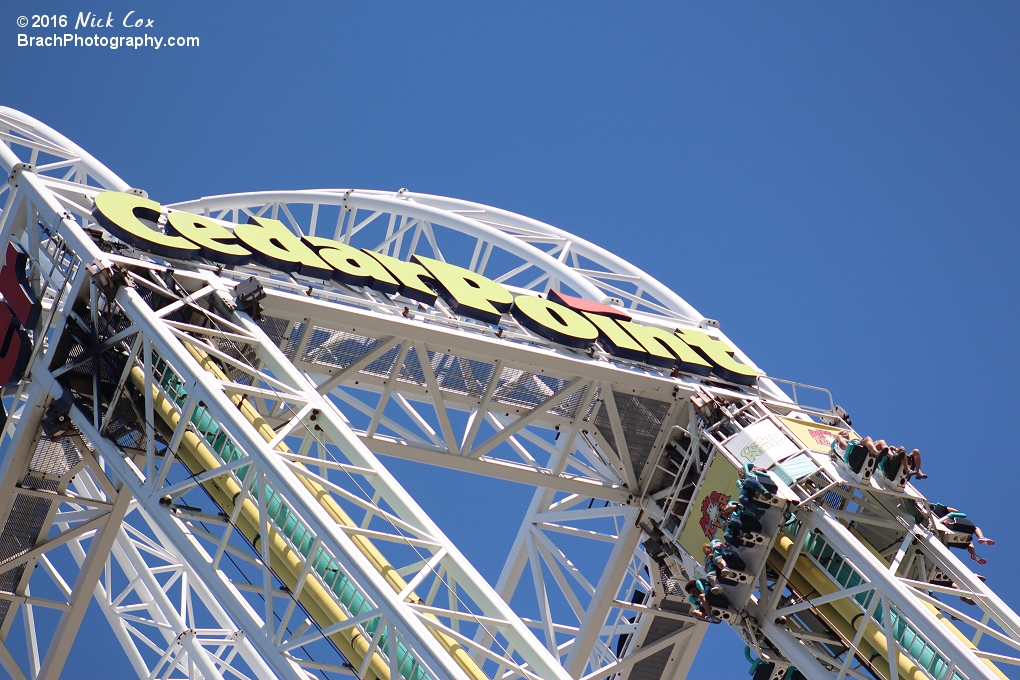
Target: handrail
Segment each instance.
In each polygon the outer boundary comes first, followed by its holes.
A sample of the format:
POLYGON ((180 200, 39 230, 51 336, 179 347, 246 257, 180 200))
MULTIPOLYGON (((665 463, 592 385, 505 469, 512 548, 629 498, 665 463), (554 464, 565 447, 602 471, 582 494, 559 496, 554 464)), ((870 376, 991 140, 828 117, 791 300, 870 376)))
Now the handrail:
POLYGON ((825 388, 771 376, 761 375, 756 381, 755 385, 759 400, 763 402, 774 401, 762 395, 760 380, 767 379, 775 383, 776 382, 788 384, 793 388, 793 403, 800 407, 818 412, 825 412, 823 409, 803 404, 798 401, 797 394, 797 386, 825 393, 828 397, 830 405, 829 410, 830 413, 835 411, 835 404, 831 392, 825 388))

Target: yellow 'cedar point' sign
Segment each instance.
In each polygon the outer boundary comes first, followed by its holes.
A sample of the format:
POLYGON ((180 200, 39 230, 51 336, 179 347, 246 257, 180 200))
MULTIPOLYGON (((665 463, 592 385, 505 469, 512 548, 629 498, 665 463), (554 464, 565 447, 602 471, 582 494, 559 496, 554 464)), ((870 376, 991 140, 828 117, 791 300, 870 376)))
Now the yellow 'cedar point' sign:
POLYGON ((134 247, 158 256, 186 260, 200 257, 231 267, 253 262, 276 270, 356 286, 364 286, 388 295, 396 293, 430 306, 441 296, 454 313, 496 325, 507 312, 530 332, 567 347, 586 349, 596 342, 610 355, 702 376, 714 375, 726 381, 744 385, 754 384, 758 372, 733 358, 734 349, 725 342, 695 329, 668 330, 634 323, 624 311, 550 291, 549 299, 528 295, 515 296, 501 284, 462 267, 416 255, 409 262, 321 237, 296 235, 280 221, 259 216, 230 229, 209 218, 181 211, 167 211, 165 234, 142 222, 157 223, 165 209, 158 203, 138 195, 106 191, 96 196, 93 217, 110 233, 134 247))

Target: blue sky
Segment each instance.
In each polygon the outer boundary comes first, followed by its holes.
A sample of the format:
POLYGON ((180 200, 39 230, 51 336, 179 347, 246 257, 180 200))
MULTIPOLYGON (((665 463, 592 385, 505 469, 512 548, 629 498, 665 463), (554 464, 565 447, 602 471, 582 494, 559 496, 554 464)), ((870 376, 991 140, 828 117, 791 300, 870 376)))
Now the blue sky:
MULTIPOLYGON (((68 135, 128 181, 164 203, 226 192, 309 187, 407 188, 488 203, 552 223, 608 248, 663 281, 711 318, 769 374, 829 388, 862 432, 922 449, 930 478, 918 485, 929 497, 963 509, 999 544, 982 550, 990 562, 981 572, 1008 603, 1020 606, 1020 590, 1010 568, 1020 556, 1014 520, 1000 509, 1015 495, 1013 428, 1018 410, 1018 238, 1020 5, 1003 3, 504 3, 368 3, 108 2, 90 8, 65 2, 20 0, 0 8, 0 104, 23 110, 68 135), (16 48, 17 15, 89 11, 119 15, 131 9, 156 21, 152 34, 199 36, 199 49, 16 48)), ((484 532, 457 520, 467 506, 484 504, 492 491, 473 478, 463 477, 463 497, 434 493, 442 479, 396 465, 409 487, 486 575, 494 579, 527 501, 516 486, 501 490, 510 508, 484 532)), ((128 668, 100 616, 94 614, 75 645, 75 678, 116 676, 128 668)), ((709 632, 691 678, 742 677, 747 667, 734 634, 718 627, 709 632)))

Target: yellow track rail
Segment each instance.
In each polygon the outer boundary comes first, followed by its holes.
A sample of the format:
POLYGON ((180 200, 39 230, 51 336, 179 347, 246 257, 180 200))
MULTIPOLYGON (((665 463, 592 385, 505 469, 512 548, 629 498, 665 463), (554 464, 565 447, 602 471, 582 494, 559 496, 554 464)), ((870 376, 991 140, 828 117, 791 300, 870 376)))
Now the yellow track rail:
MULTIPOLYGON (((271 522, 266 539, 271 568, 290 590, 295 590, 307 559, 320 559, 318 555, 306 555, 296 552, 271 522)), ((347 620, 349 615, 338 605, 336 596, 317 579, 309 575, 305 580, 298 599, 318 626, 325 627, 347 620)), ((204 439, 189 429, 184 435, 176 454, 193 474, 222 467, 225 463, 204 439)), ((397 593, 404 591, 407 583, 367 537, 352 534, 351 540, 397 593)), ((355 666, 360 665, 371 648, 372 640, 351 626, 329 637, 355 666)), ((229 475, 224 474, 201 484, 226 514, 232 514, 236 500, 241 494, 241 486, 229 475)), ((305 476, 296 475, 302 484, 339 526, 356 527, 356 523, 334 500, 325 488, 305 476)), ((236 528, 258 549, 263 549, 258 506, 247 496, 237 518, 236 528)), ((434 636, 472 680, 488 678, 456 640, 430 628, 434 636)), ((229 398, 268 443, 276 434, 246 398, 236 395, 229 398)), ((170 401, 154 385, 152 392, 154 411, 171 431, 176 429, 181 418, 170 401)), ((426 678, 424 670, 404 651, 402 660, 395 645, 389 644, 389 653, 397 653, 401 674, 414 680, 426 678)), ((204 369, 220 380, 228 380, 221 369, 207 354, 187 343, 187 348, 204 369)), ((367 679, 391 680, 388 663, 376 652, 369 663, 367 679)), ((138 389, 145 392, 145 375, 139 367, 131 369, 131 380, 138 389)), ((412 592, 406 599, 410 602, 420 603, 422 599, 412 592)), ((281 443, 276 450, 290 452, 281 443)))
MULTIPOLYGON (((872 617, 865 617, 860 608, 845 598, 813 607, 815 612, 848 641, 853 641, 861 625, 867 626, 856 651, 859 655, 870 660, 881 658, 885 663, 874 663, 875 670, 888 679, 889 673, 887 637, 883 628, 872 617)), ((824 596, 837 592, 838 588, 826 572, 821 569, 803 552, 798 558, 788 583, 797 593, 824 596)), ((930 680, 929 675, 907 654, 898 649, 897 660, 898 677, 907 680, 930 680)), ((774 570, 781 571, 796 541, 783 534, 776 543, 768 561, 774 570)), ((932 606, 924 603, 943 624, 969 647, 974 648, 969 639, 932 606)), ((1009 680, 990 660, 982 659, 995 675, 1003 680, 1009 680)), ((881 561, 885 562, 864 539, 857 535, 858 539, 872 551, 881 561)), ((806 540, 806 537, 800 536, 795 540, 806 540)))

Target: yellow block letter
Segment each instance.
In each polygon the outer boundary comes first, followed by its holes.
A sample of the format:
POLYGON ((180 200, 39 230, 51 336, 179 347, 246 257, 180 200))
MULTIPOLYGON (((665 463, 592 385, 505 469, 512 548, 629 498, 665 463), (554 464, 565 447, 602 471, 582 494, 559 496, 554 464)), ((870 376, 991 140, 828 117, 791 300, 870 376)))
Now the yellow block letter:
POLYGON ((455 313, 480 320, 492 324, 498 324, 503 313, 508 312, 513 302, 512 294, 498 283, 464 268, 414 254, 413 260, 425 267, 434 278, 439 293, 455 313))
POLYGON ((435 303, 437 296, 435 292, 428 284, 432 279, 430 273, 419 264, 404 261, 372 251, 364 250, 362 251, 374 258, 390 272, 400 285, 399 293, 405 297, 430 305, 435 303))
POLYGON ((352 286, 365 286, 386 294, 396 293, 399 289, 399 284, 379 262, 368 254, 360 250, 336 240, 321 237, 307 236, 302 239, 316 251, 319 257, 333 267, 333 280, 352 286))
POLYGON ((521 325, 535 333, 556 343, 571 347, 587 348, 598 338, 598 329, 580 314, 562 305, 543 298, 523 295, 515 298, 511 314, 521 325))
POLYGON ((647 361, 648 352, 618 324, 616 320, 607 316, 588 312, 584 312, 585 317, 599 329, 599 343, 609 354, 624 359, 643 362, 647 361))
POLYGON ((260 264, 285 272, 296 272, 307 276, 324 279, 331 278, 333 269, 323 261, 296 235, 278 220, 263 217, 253 218, 246 224, 238 224, 233 234, 253 252, 253 259, 260 264))
POLYGON ((619 324, 647 350, 648 354, 647 363, 668 368, 676 367, 683 372, 706 376, 710 373, 712 366, 695 351, 677 336, 670 332, 653 326, 643 326, 632 322, 620 320, 619 324))
POLYGON ((132 194, 109 191, 96 195, 93 216, 100 225, 118 238, 142 250, 160 256, 188 260, 199 254, 199 247, 183 237, 164 234, 153 229, 143 223, 141 218, 156 223, 163 209, 158 202, 132 194))
POLYGON ((757 371, 748 365, 740 363, 733 358, 734 349, 723 341, 715 339, 700 331, 681 329, 676 331, 686 343, 697 350, 714 365, 713 372, 724 380, 738 384, 745 385, 753 384, 758 375, 757 371))
POLYGON ((185 212, 170 210, 168 217, 168 231, 172 233, 186 238, 200 247, 201 256, 226 265, 243 265, 251 260, 251 252, 239 245, 233 233, 219 224, 205 217, 185 212))

